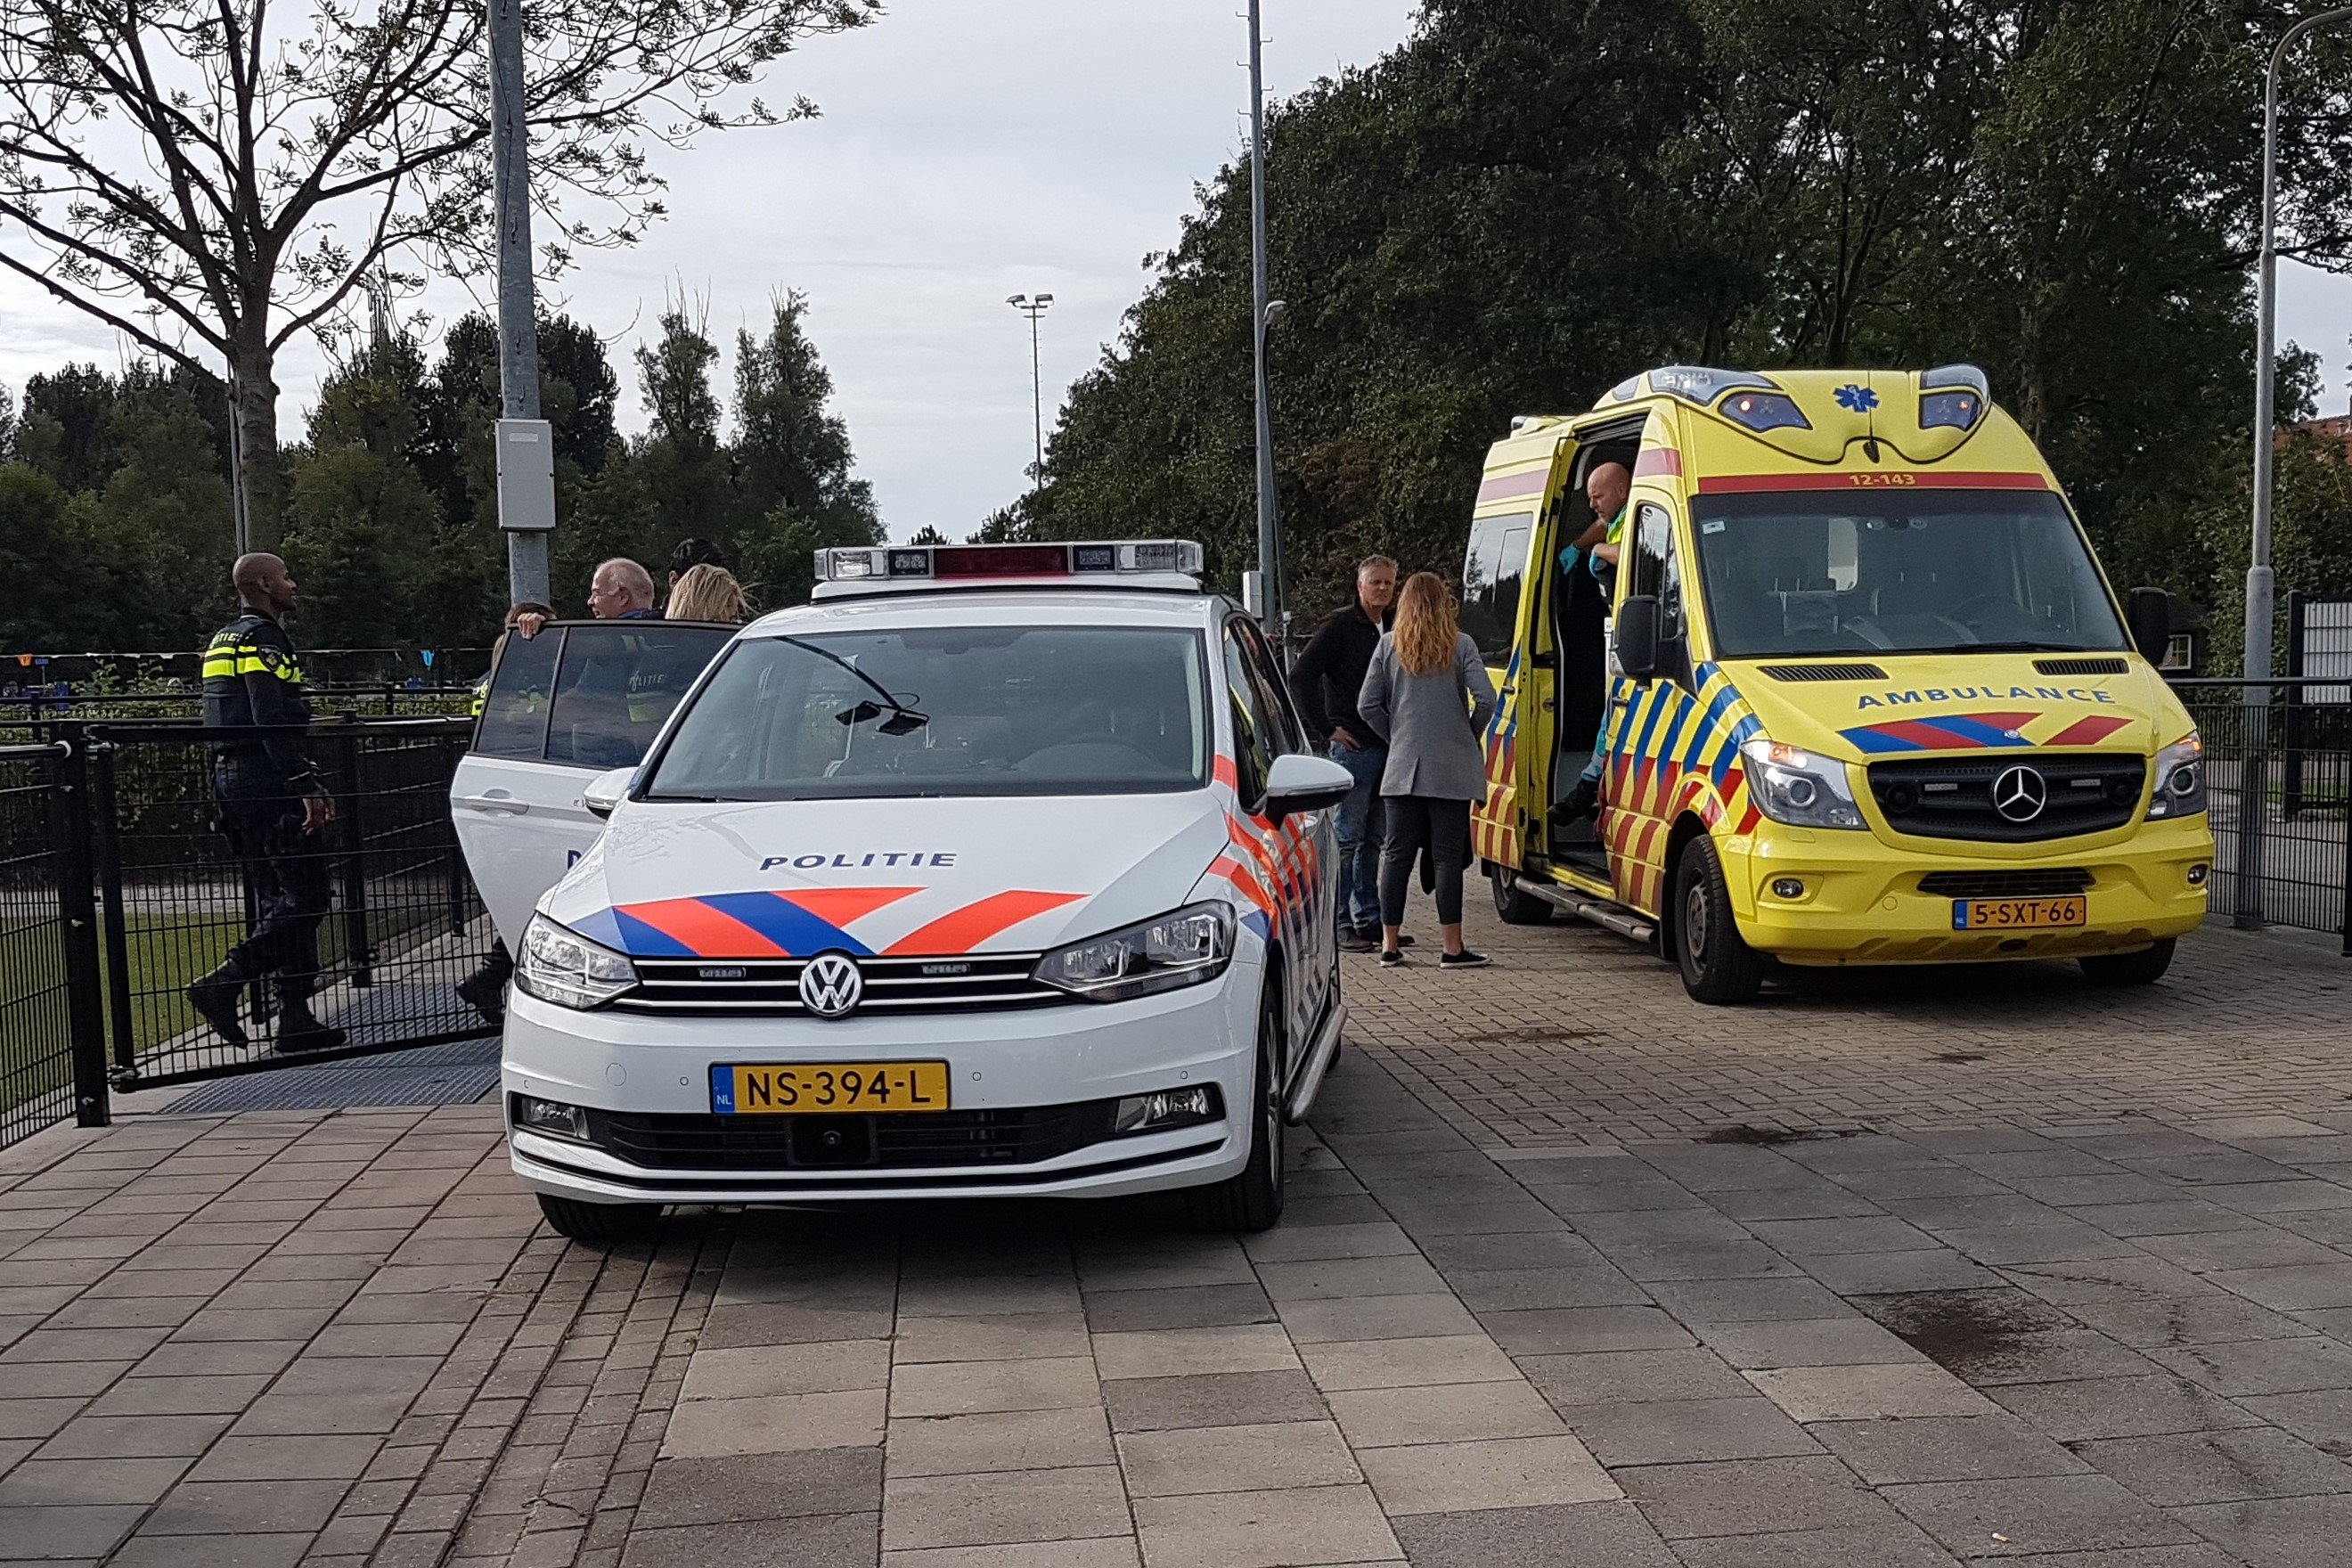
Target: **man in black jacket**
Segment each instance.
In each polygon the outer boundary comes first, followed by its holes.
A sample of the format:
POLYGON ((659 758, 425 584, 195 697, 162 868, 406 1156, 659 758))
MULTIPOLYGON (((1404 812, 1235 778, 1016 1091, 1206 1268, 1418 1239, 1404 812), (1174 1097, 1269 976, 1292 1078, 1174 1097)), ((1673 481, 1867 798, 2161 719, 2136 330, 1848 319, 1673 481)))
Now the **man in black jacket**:
POLYGON ((204 719, 208 729, 251 731, 250 735, 216 740, 214 777, 221 829, 245 870, 258 908, 255 923, 221 965, 185 988, 192 1005, 233 1047, 247 1044, 237 1012, 238 994, 248 984, 274 975, 278 1001, 275 1049, 287 1053, 332 1048, 344 1043, 344 1032, 319 1022, 309 1005, 319 983, 318 933, 331 902, 322 830, 335 816, 334 804, 308 752, 304 730, 311 718, 295 651, 279 620, 294 605, 296 585, 278 556, 251 552, 236 560, 232 574, 242 613, 213 637, 203 661, 204 719))
POLYGON ((1327 619, 1317 630, 1290 672, 1294 698, 1312 737, 1355 777, 1355 787, 1339 812, 1336 827, 1340 861, 1339 944, 1350 952, 1370 951, 1378 942, 1381 921, 1377 880, 1384 823, 1379 787, 1387 759, 1386 746, 1358 713, 1357 703, 1368 666, 1388 620, 1397 586, 1397 564, 1386 556, 1372 556, 1359 564, 1355 602, 1327 619))

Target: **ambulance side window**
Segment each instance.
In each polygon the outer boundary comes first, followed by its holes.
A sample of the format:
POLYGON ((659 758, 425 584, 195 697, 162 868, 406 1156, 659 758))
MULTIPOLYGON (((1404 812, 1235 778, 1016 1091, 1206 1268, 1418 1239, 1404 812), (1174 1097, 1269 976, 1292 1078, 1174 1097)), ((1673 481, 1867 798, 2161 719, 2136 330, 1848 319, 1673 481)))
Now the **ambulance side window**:
POLYGON ((1522 512, 1475 520, 1465 560, 1459 620, 1490 664, 1505 663, 1511 652, 1534 513, 1522 512))
POLYGON ((1234 736, 1238 776, 1236 792, 1244 808, 1254 809, 1264 800, 1266 774, 1282 749, 1277 718, 1266 710, 1238 622, 1228 622, 1222 640, 1226 683, 1234 736))
POLYGON ((1654 595, 1660 603, 1659 633, 1662 642, 1679 642, 1685 635, 1685 614, 1679 559, 1675 548, 1672 517, 1664 507, 1644 501, 1637 507, 1633 531, 1632 549, 1633 574, 1628 589, 1629 595, 1654 595))

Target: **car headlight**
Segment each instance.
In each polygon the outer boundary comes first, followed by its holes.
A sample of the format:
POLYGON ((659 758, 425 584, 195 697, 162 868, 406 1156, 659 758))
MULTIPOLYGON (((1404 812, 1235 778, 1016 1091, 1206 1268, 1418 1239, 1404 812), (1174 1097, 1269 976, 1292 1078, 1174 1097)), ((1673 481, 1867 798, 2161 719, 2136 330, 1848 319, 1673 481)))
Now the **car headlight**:
POLYGON ((1759 736, 1742 745, 1749 795, 1764 816, 1784 825, 1820 828, 1861 829, 1866 826, 1848 784, 1845 763, 1759 736))
POLYGON ((1229 963, 1234 947, 1234 921, 1231 909, 1221 902, 1204 902, 1049 952, 1032 971, 1036 980, 1089 1000, 1107 1002, 1123 1000, 1215 979, 1229 963))
POLYGON ((535 914, 526 930, 517 959, 516 984, 530 995, 562 1006, 583 1010, 598 1007, 637 985, 639 976, 628 957, 593 942, 541 914, 535 914))
POLYGON ((2208 809, 2204 759, 2200 734, 2193 731, 2184 739, 2160 750, 2154 762, 2155 784, 2147 816, 2152 819, 2175 817, 2203 813, 2208 809))

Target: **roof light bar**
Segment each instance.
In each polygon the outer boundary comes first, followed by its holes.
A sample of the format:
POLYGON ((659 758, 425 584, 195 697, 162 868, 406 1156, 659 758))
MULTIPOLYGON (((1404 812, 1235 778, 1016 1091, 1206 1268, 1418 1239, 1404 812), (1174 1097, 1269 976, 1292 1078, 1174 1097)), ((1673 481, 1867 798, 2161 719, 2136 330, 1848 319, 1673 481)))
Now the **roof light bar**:
POLYGON ((1918 423, 1922 429, 1948 427, 1969 431, 1980 420, 1990 401, 1989 381, 1982 370, 1971 364, 1958 363, 1937 367, 1921 374, 1918 423))
POLYGON ((815 580, 820 584, 887 583, 895 586, 927 583, 963 583, 986 580, 1058 581, 1150 574, 1200 577, 1204 568, 1202 546, 1190 540, 835 548, 815 552, 815 580))
POLYGON ((1653 392, 1676 397, 1702 407, 1709 407, 1726 393, 1738 390, 1776 393, 1781 389, 1768 377, 1754 373, 1707 367, 1679 365, 1653 370, 1647 375, 1653 392))

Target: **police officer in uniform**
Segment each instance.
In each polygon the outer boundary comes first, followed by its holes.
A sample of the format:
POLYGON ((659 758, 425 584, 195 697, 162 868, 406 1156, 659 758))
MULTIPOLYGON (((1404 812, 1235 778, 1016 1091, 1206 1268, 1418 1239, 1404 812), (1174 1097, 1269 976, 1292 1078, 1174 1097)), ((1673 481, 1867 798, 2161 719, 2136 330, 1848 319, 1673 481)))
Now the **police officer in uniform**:
POLYGON ((190 984, 185 993, 197 1012, 232 1046, 247 1044, 236 1005, 240 991, 256 981, 274 976, 278 1006, 275 1049, 283 1053, 331 1049, 344 1043, 345 1032, 319 1022, 310 1007, 319 979, 318 933, 329 907, 329 880, 319 835, 336 815, 300 732, 311 718, 296 655, 279 619, 295 603, 296 586, 280 558, 265 552, 238 557, 232 573, 242 613, 212 638, 202 665, 205 719, 207 727, 256 730, 253 737, 218 742, 214 773, 221 828, 258 900, 258 919, 218 968, 190 984))

